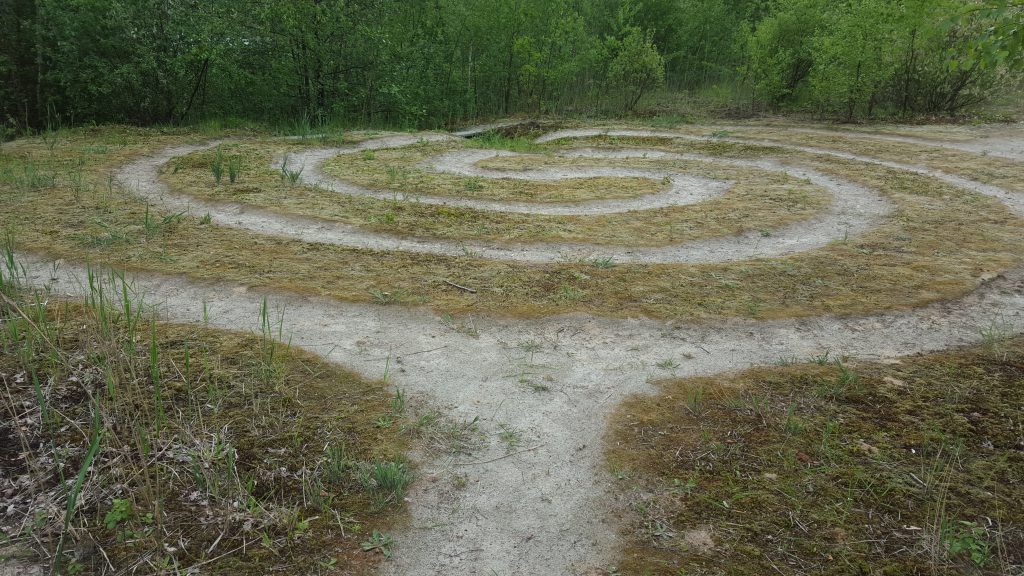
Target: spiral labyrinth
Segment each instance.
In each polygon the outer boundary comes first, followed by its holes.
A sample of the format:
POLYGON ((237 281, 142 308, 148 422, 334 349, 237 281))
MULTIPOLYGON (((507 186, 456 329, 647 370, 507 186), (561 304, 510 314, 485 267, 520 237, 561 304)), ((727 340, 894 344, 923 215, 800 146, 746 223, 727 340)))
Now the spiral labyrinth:
MULTIPOLYGON (((519 151, 475 145, 472 141, 448 134, 387 135, 340 147, 316 147, 304 142, 280 144, 222 141, 174 147, 123 166, 117 177, 148 201, 171 211, 188 211, 223 226, 309 244, 375 251, 386 267, 387 254, 404 253, 508 263, 517 266, 581 263, 688 266, 709 263, 747 272, 752 264, 801 269, 805 258, 832 261, 846 272, 907 266, 947 286, 946 271, 958 276, 960 291, 1019 262, 1024 250, 1020 243, 1024 196, 1014 183, 1022 170, 1014 159, 982 156, 905 139, 890 142, 796 130, 701 133, 628 129, 574 129, 544 133, 519 151), (189 187, 189 182, 199 180, 210 155, 235 145, 248 151, 262 180, 225 196, 231 186, 189 187), (965 158, 982 167, 953 174, 946 165, 966 167, 965 158), (831 138, 832 147, 817 145, 815 139, 831 138), (880 153, 874 156, 861 152, 867 144, 880 153), (904 160, 906 156, 924 158, 925 163, 904 160), (986 182, 972 176, 984 170, 986 182)), ((920 279, 906 290, 933 293, 916 304, 935 300, 935 291, 920 279)), ((792 282, 837 283, 810 272, 792 282)), ((875 283, 899 283, 888 277, 875 283)))
POLYGON ((448 452, 421 464, 424 481, 409 499, 410 528, 395 536, 403 548, 382 570, 391 574, 472 573, 489 566, 546 574, 609 565, 623 535, 610 490, 602 447, 612 409, 631 394, 651 392, 649 380, 673 372, 706 377, 790 358, 888 358, 967 345, 987 333, 1016 334, 1024 330, 1024 172, 1017 135, 1009 145, 948 141, 908 135, 749 125, 648 130, 615 128, 557 130, 526 139, 432 133, 351 136, 336 146, 310 139, 242 138, 188 144, 178 135, 153 143, 149 132, 121 156, 109 185, 93 193, 59 186, 43 194, 22 193, 11 209, 40 223, 19 229, 21 245, 31 252, 27 276, 56 293, 82 291, 96 275, 83 261, 133 271, 134 288, 172 320, 246 331, 271 310, 280 313, 279 336, 373 378, 393 370, 391 386, 432 400, 453 418, 479 425, 488 445, 477 455, 448 452), (524 447, 510 454, 498 439, 509 430, 522 431, 524 447), (210 172, 223 161, 235 166, 230 181, 210 172), (473 480, 449 489, 452 472, 473 480))

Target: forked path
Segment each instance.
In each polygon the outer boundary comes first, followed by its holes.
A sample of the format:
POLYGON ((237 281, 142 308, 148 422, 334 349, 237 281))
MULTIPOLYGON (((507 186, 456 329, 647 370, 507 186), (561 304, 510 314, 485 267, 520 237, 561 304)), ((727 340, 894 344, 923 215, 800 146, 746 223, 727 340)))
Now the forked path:
MULTIPOLYGON (((824 317, 798 320, 766 321, 734 319, 706 325, 676 324, 650 320, 616 320, 573 315, 527 320, 477 319, 474 334, 456 330, 428 310, 358 304, 259 290, 223 283, 198 283, 175 277, 138 275, 134 289, 172 321, 201 322, 205 315, 213 326, 245 330, 257 328, 263 298, 281 315, 285 339, 371 377, 382 375, 389 358, 392 385, 439 405, 452 419, 478 422, 489 441, 471 456, 424 458, 410 498, 411 524, 397 532, 395 556, 381 568, 388 574, 578 574, 608 566, 615 556, 621 504, 614 501, 610 477, 602 463, 602 440, 611 411, 628 394, 653 391, 648 378, 670 375, 655 365, 668 359, 678 363, 677 376, 709 375, 790 358, 830 353, 868 359, 934 351, 978 341, 983 330, 996 326, 1013 333, 1024 332, 1024 266, 1017 266, 960 299, 911 310, 857 318, 824 317), (522 440, 509 452, 497 435, 511 431, 522 440), (549 390, 536 392, 525 380, 543 383, 549 390)), ((59 265, 22 254, 35 284, 51 284, 58 292, 81 293, 87 271, 78 265, 59 265)), ((160 156, 136 162, 126 175, 141 181, 140 194, 167 204, 190 202, 163 187, 155 177, 160 156)), ((238 214, 254 213, 270 218, 272 235, 284 230, 283 216, 240 207, 238 214)), ((993 193, 1018 214, 1024 214, 1019 196, 993 193)))
MULTIPOLYGON (((173 277, 136 276, 134 287, 170 321, 201 322, 205 313, 212 326, 242 330, 256 330, 263 298, 282 316, 284 339, 373 378, 382 375, 390 356, 392 385, 440 405, 454 419, 471 422, 475 417, 491 441, 470 457, 426 459, 410 497, 412 525, 396 534, 396 555, 382 567, 387 574, 572 574, 606 566, 614 559, 620 505, 613 501, 608 472, 602 469, 602 439, 611 410, 628 394, 651 391, 647 379, 669 375, 654 365, 669 358, 680 363, 676 375, 708 375, 792 357, 808 357, 828 351, 860 358, 888 357, 943 349, 977 341, 982 330, 997 325, 1013 333, 1024 332, 1024 268, 1015 268, 962 299, 909 311, 859 318, 822 317, 817 319, 762 322, 735 319, 708 326, 674 325, 648 320, 612 320, 573 315, 531 321, 479 320, 476 337, 452 330, 430 311, 342 303, 332 300, 250 290, 237 285, 196 283, 173 277), (509 429, 521 436, 520 452, 509 457, 496 435, 509 429), (519 381, 522 375, 544 380, 550 391, 536 392, 519 381), (457 488, 453 475, 465 477, 457 488)), ((87 279, 83 268, 64 264, 55 275, 50 263, 31 259, 30 274, 37 284, 51 283, 58 292, 80 293, 87 279)))

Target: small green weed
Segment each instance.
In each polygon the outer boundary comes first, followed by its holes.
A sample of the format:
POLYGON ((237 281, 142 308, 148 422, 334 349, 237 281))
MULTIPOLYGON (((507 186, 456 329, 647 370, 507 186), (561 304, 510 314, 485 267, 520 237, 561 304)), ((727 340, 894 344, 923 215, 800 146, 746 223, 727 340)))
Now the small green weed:
POLYGON ((219 148, 216 151, 214 158, 211 162, 210 167, 212 173, 216 184, 220 184, 224 171, 224 160, 222 152, 219 148))
POLYGON ((657 367, 663 370, 669 370, 669 371, 677 369, 681 365, 673 359, 669 358, 660 361, 656 363, 656 367, 657 367))
POLYGON ((304 170, 304 166, 300 166, 298 170, 290 169, 288 166, 288 157, 287 155, 282 159, 281 172, 281 180, 290 185, 294 185, 298 183, 304 170))
POLYGON ((499 426, 500 430, 497 435, 498 439, 505 445, 506 452, 511 452, 516 448, 522 444, 522 436, 519 430, 507 424, 500 424, 499 426))
POLYGON ((382 305, 388 305, 398 303, 404 300, 406 295, 403 290, 384 291, 376 288, 368 290, 375 303, 382 305))
POLYGON ((374 530, 369 540, 366 541, 361 544, 362 549, 367 552, 378 552, 382 554, 387 558, 391 558, 392 554, 393 539, 390 535, 374 530))
POLYGON ((236 156, 229 159, 227 167, 228 167, 228 172, 229 182, 233 184, 236 183, 240 173, 241 167, 241 159, 236 156))
POLYGON ((406 400, 405 395, 402 389, 397 389, 391 400, 391 410, 393 414, 398 415, 404 414, 406 407, 406 400))
POLYGON ((996 357, 1005 356, 1007 350, 1007 346, 1013 334, 1012 327, 1006 323, 1002 322, 992 322, 991 324, 980 331, 983 347, 991 354, 996 357))
POLYGON ((130 519, 133 511, 132 503, 126 499, 118 499, 114 498, 111 508, 106 514, 104 518, 104 524, 107 529, 112 530, 116 529, 118 525, 130 519))
POLYGON ((786 433, 790 435, 795 435, 804 431, 805 425, 796 415, 797 405, 794 403, 788 407, 786 417, 783 428, 786 433))
POLYGON ((391 461, 379 461, 364 467, 359 476, 360 483, 366 488, 371 491, 375 505, 379 508, 401 502, 405 496, 407 488, 413 482, 413 475, 405 463, 391 461))
POLYGON ((967 555, 975 565, 982 569, 990 562, 992 545, 989 541, 986 529, 974 522, 960 520, 954 524, 948 524, 942 527, 942 539, 951 558, 961 555, 967 555))
POLYGON ((567 285, 562 285, 559 289, 558 296, 560 300, 567 302, 578 302, 584 299, 585 295, 585 291, 573 286, 567 285))
POLYGON ((705 402, 704 400, 705 392, 703 387, 695 387, 687 390, 685 407, 693 416, 700 416, 704 414, 705 410, 705 402))

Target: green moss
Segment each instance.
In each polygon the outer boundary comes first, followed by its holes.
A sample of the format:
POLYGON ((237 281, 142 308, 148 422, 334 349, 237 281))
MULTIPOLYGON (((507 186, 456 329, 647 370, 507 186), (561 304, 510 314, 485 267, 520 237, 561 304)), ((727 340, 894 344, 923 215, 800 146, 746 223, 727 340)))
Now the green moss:
POLYGON ((910 574, 955 573, 1003 574, 1024 563, 1024 516, 1018 504, 1024 495, 1024 338, 968 350, 910 358, 891 364, 815 364, 755 369, 734 375, 661 382, 659 395, 630 398, 617 410, 608 446, 610 466, 623 477, 618 487, 634 505, 620 567, 626 574, 766 574, 779 570, 820 574, 910 574), (693 543, 697 533, 709 533, 714 544, 709 548, 693 543))

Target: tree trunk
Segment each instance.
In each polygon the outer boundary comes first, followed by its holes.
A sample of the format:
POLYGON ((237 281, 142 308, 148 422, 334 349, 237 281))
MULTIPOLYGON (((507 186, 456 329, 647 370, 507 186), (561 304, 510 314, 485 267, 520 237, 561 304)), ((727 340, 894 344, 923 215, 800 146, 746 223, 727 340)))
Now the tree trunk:
POLYGON ((35 41, 35 63, 36 67, 35 90, 35 117, 32 123, 38 126, 42 118, 43 103, 42 88, 43 69, 42 12, 42 4, 43 0, 35 0, 35 27, 34 31, 35 41))
POLYGON ((856 103, 856 89, 859 87, 862 62, 858 61, 855 74, 855 80, 853 85, 849 90, 847 105, 847 109, 846 122, 852 122, 854 115, 856 103))
POLYGON ((178 118, 178 123, 182 123, 191 110, 196 97, 201 87, 205 84, 210 61, 209 57, 205 58, 197 75, 194 86, 186 106, 182 111, 178 118))
POLYGON ((915 48, 917 29, 915 28, 911 34, 910 43, 904 81, 903 90, 902 106, 901 107, 903 115, 909 114, 910 88, 916 56, 916 52, 915 48))

